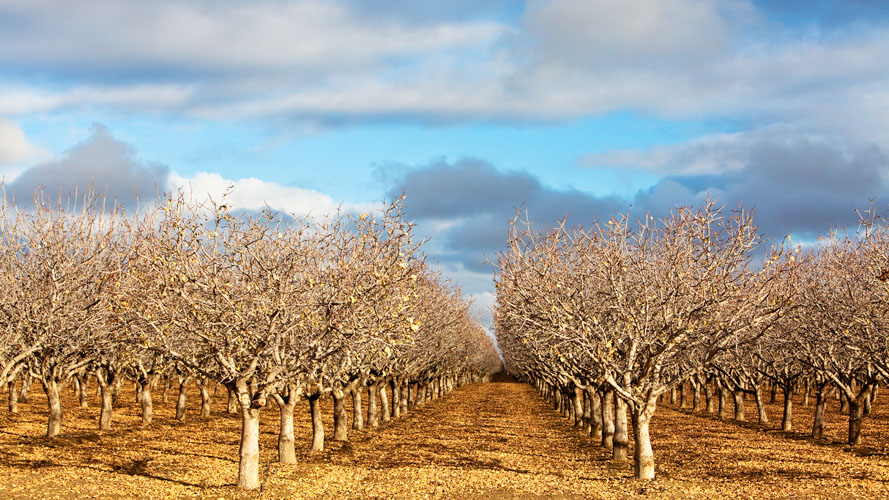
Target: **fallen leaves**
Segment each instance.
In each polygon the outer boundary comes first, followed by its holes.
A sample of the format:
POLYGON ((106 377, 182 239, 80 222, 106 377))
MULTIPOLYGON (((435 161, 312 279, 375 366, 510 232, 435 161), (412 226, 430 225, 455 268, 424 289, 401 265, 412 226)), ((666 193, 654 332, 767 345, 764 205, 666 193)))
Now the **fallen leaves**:
MULTIPOLYGON (((819 444, 793 436, 661 406, 651 425, 659 478, 651 482, 632 479, 631 462, 613 463, 609 454, 561 417, 526 384, 500 382, 463 387, 439 400, 430 402, 373 431, 350 431, 350 443, 332 441, 331 403, 325 398, 326 451, 314 454, 306 451, 311 437, 307 403, 301 402, 296 415, 297 465, 287 466, 276 463, 278 413, 274 408, 263 410, 261 420, 261 460, 264 498, 395 498, 559 499, 648 497, 659 498, 889 497, 889 401, 884 397, 875 407, 875 414, 865 421, 865 441, 870 448, 847 452, 839 443, 819 444)), ((0 414, 0 498, 256 498, 259 492, 246 492, 236 489, 239 417, 222 414, 225 394, 214 400, 214 416, 206 420, 197 416, 199 399, 193 396, 185 424, 174 421, 174 397, 167 403, 156 401, 156 422, 148 429, 139 429, 139 411, 131 391, 123 391, 112 432, 95 431, 98 408, 80 409, 66 390, 63 435, 52 441, 40 437, 45 427, 45 400, 34 390, 30 403, 20 405, 20 415, 0 414)), ((844 417, 833 406, 828 413, 828 437, 841 436, 844 417)), ((796 426, 807 425, 807 408, 796 406, 796 426)))

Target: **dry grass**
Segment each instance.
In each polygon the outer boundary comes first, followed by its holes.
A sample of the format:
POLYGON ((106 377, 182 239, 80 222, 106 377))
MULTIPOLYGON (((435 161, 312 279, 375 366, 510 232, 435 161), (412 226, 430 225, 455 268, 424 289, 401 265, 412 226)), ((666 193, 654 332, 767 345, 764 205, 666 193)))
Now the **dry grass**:
MULTIPOLYGON (((815 443, 804 436, 662 407, 658 410, 652 428, 659 478, 652 482, 632 480, 630 463, 614 464, 602 450, 552 410, 526 385, 503 382, 464 387, 372 432, 352 432, 350 443, 329 442, 327 451, 316 454, 305 451, 310 439, 307 404, 301 404, 296 423, 298 436, 303 440, 296 467, 275 464, 277 412, 273 404, 263 415, 261 441, 264 470, 263 498, 429 498, 538 499, 654 497, 681 498, 889 498, 889 399, 884 396, 864 424, 865 446, 852 451, 840 443, 846 422, 833 403, 827 417, 827 442, 815 443)), ((236 480, 239 418, 222 414, 224 397, 215 401, 213 418, 197 418, 198 393, 192 389, 190 413, 185 423, 173 421, 173 400, 155 405, 156 422, 148 429, 139 429, 139 410, 132 392, 124 392, 114 420, 115 432, 97 432, 98 403, 85 410, 78 409, 70 391, 65 391, 65 419, 62 436, 53 440, 42 439, 45 423, 45 399, 36 389, 29 404, 21 404, 19 416, 0 412, 0 498, 257 498, 259 492, 242 492, 233 486, 236 480)), ((796 407, 795 426, 804 430, 810 425, 811 408, 796 407)), ((770 416, 780 423, 780 405, 770 405, 770 416)), ((329 402, 325 412, 327 430, 332 429, 329 402)))

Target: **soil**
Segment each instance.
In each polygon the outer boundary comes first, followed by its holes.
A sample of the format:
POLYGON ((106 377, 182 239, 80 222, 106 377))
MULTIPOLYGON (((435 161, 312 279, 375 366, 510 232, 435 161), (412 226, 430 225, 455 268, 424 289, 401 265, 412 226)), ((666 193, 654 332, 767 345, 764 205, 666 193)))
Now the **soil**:
MULTIPOLYGON (((174 421, 175 391, 171 389, 166 403, 156 389, 155 422, 147 429, 140 428, 139 408, 131 388, 125 388, 114 416, 114 431, 98 432, 98 397, 94 395, 89 409, 79 409, 71 389, 65 389, 63 435, 49 441, 45 437, 46 404, 39 387, 33 388, 29 403, 21 403, 17 416, 0 410, 0 498, 396 498, 562 499, 647 497, 667 498, 889 498, 889 400, 884 389, 872 415, 864 421, 864 445, 851 449, 842 443, 846 423, 833 400, 826 415, 826 440, 815 442, 804 434, 811 422, 812 406, 794 406, 796 432, 786 433, 773 428, 780 423, 780 401, 769 405, 770 426, 726 420, 663 404, 658 409, 651 426, 658 478, 653 481, 633 480, 631 462, 613 463, 609 454, 553 410, 532 388, 503 376, 490 383, 465 386, 373 431, 351 431, 349 443, 332 441, 331 401, 325 401, 326 451, 308 452, 311 436, 307 402, 300 402, 296 419, 298 465, 284 466, 276 463, 278 413, 274 404, 263 411, 261 434, 263 487, 258 491, 243 491, 236 488, 240 417, 225 414, 224 390, 214 401, 212 418, 198 417, 199 395, 195 387, 189 393, 189 413, 185 422, 174 421)), ((755 404, 748 400, 748 418, 756 419, 755 404)))

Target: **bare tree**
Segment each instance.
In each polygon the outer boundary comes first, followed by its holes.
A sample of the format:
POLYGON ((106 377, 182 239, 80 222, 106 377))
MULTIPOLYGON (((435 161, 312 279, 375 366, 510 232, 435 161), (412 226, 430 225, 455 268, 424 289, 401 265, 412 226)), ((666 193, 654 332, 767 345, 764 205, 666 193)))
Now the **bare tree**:
POLYGON ((591 386, 591 380, 604 382, 616 393, 614 456, 620 458, 626 450, 624 404, 631 417, 635 439, 634 474, 637 478, 654 478, 654 462, 648 428, 660 394, 694 375, 728 347, 758 337, 788 309, 789 299, 777 285, 791 262, 776 251, 757 269, 749 265, 761 241, 750 213, 740 208, 728 215, 710 199, 697 209, 681 208, 659 222, 647 216, 633 223, 627 215, 611 219, 606 227, 595 225, 589 230, 560 228, 544 237, 513 226, 509 251, 501 257, 498 278, 498 338, 504 350, 538 342, 544 344, 531 349, 540 362, 532 370, 545 372, 563 388, 569 380, 579 387, 591 386), (519 343, 505 338, 520 335, 519 343))

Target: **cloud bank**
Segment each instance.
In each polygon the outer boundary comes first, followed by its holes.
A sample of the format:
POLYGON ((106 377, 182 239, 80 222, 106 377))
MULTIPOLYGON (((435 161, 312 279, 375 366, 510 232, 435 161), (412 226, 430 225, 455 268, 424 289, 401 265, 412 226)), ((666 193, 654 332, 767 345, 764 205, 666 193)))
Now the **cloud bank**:
MULTIPOLYGON (((96 123, 87 139, 64 152, 60 158, 37 163, 17 174, 7 185, 7 192, 15 197, 18 203, 29 204, 35 192, 42 188, 51 197, 65 197, 76 192, 82 193, 92 186, 95 191, 117 201, 128 208, 134 208, 139 200, 150 203, 160 194, 178 190, 198 201, 210 199, 220 201, 227 195, 226 201, 234 210, 259 211, 267 207, 290 215, 320 217, 333 215, 340 211, 371 210, 376 207, 368 205, 355 205, 335 201, 329 196, 318 191, 266 181, 253 177, 227 179, 216 173, 200 172, 190 176, 180 175, 166 165, 142 159, 133 146, 113 136, 109 128, 96 123)), ((0 121, 0 165, 4 160, 16 161, 46 154, 33 146, 14 123, 0 121)))
POLYGON ((459 2, 445 10, 435 2, 385 3, 379 6, 348 0, 257 1, 248 3, 162 0, 153 2, 84 0, 74 9, 65 1, 13 2, 0 3, 0 62, 6 75, 0 87, 0 114, 10 116, 63 109, 129 109, 184 116, 232 119, 266 118, 338 125, 391 120, 418 123, 502 120, 546 121, 628 109, 645 114, 692 119, 733 115, 756 126, 778 123, 804 124, 816 131, 840 133, 879 142, 889 137, 889 37, 884 9, 859 5, 843 6, 843 15, 822 0, 811 7, 807 24, 800 21, 801 2, 776 7, 774 2, 739 0, 550 0, 459 2), (51 85, 34 84, 33 74, 51 85))
POLYGON ((108 129, 101 125, 94 125, 89 138, 67 151, 61 158, 40 163, 26 169, 11 182, 8 189, 16 198, 17 202, 29 203, 34 193, 42 187, 50 197, 67 196, 75 191, 82 193, 92 186, 97 193, 103 193, 128 207, 134 207, 139 199, 155 200, 159 190, 163 192, 169 169, 165 165, 141 160, 131 146, 113 137, 108 129))

